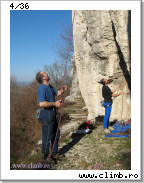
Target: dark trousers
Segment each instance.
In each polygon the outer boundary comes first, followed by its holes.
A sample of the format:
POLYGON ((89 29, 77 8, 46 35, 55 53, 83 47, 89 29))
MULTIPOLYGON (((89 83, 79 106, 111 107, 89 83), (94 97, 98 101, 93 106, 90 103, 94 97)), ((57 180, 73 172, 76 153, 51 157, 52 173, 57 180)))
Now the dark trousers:
POLYGON ((60 130, 58 130, 58 133, 57 130, 58 124, 56 120, 55 121, 51 123, 46 125, 42 125, 42 154, 48 154, 49 152, 49 145, 51 141, 52 143, 53 153, 57 153, 58 151, 58 142, 60 135, 60 130), (57 133, 57 137, 56 137, 56 133, 57 133), (54 143, 54 148, 53 146, 54 143), (55 140, 55 136, 56 138, 55 140))

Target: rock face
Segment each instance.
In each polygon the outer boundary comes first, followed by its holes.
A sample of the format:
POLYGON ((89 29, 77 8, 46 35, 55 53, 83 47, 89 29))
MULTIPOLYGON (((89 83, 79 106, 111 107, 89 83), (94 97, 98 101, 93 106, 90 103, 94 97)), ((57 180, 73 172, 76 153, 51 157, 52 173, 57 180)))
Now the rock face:
MULTIPOLYGON (((130 118, 131 110, 130 108, 131 104, 130 94, 131 90, 130 61, 131 39, 131 16, 130 11, 119 11, 121 10, 113 11, 103 11, 97 10, 93 11, 87 10, 89 11, 75 11, 75 18, 73 28, 74 52, 74 56, 72 59, 72 85, 71 96, 76 98, 80 91, 83 98, 88 109, 88 119, 93 119, 100 115, 104 115, 104 108, 100 106, 100 101, 103 100, 102 95, 102 85, 97 83, 103 78, 113 79, 113 82, 108 86, 112 89, 117 86, 117 84, 121 83, 121 88, 115 93, 118 93, 124 89, 125 94, 117 97, 114 99, 112 108, 111 119, 112 120, 116 119, 121 120, 128 119, 130 118)), ((73 13, 74 16, 74 10, 73 13)))

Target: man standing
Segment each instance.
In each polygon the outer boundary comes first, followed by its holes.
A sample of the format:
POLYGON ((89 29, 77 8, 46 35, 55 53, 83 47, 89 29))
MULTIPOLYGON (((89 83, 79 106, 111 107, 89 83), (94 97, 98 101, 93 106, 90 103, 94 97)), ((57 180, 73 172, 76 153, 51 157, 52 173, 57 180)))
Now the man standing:
POLYGON ((52 156, 56 156, 58 152, 58 142, 60 135, 60 130, 57 131, 58 125, 56 118, 56 108, 60 107, 61 103, 61 101, 55 101, 55 95, 58 96, 59 96, 62 94, 68 89, 66 85, 62 88, 64 89, 58 91, 50 85, 49 81, 50 79, 47 73, 41 71, 36 74, 36 79, 40 84, 37 94, 38 96, 39 105, 42 110, 40 112, 40 122, 44 121, 46 123, 43 123, 42 128, 42 153, 44 156, 44 160, 46 160, 48 156, 49 152, 49 143, 52 142, 53 152, 52 156), (53 146, 54 144, 54 148, 53 146))
POLYGON ((118 94, 114 94, 114 93, 120 86, 120 84, 115 88, 112 90, 108 87, 108 80, 104 78, 99 82, 102 84, 103 84, 102 91, 102 95, 104 99, 105 114, 103 122, 103 128, 106 133, 110 133, 110 130, 114 130, 111 126, 110 128, 109 120, 112 107, 112 97, 116 97, 124 94, 124 91, 123 91, 118 94))

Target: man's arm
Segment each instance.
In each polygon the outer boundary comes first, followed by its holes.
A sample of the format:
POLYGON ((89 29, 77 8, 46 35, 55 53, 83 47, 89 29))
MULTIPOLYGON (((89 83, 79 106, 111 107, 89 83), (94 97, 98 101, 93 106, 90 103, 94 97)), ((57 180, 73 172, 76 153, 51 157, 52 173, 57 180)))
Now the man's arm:
POLYGON ((112 97, 116 97, 124 94, 124 91, 123 91, 118 94, 112 94, 112 97))
POLYGON ((117 87, 110 91, 113 93, 122 85, 118 84, 120 85, 117 85, 117 87))
POLYGON ((60 101, 53 102, 49 102, 45 101, 44 102, 40 102, 39 105, 41 107, 47 107, 45 108, 52 107, 59 107, 60 105, 60 101))
POLYGON ((57 92, 57 96, 59 96, 63 94, 64 92, 64 90, 62 89, 57 92))
POLYGON ((64 92, 68 90, 68 87, 66 85, 62 87, 64 88, 62 89, 57 92, 57 96, 59 96, 63 94, 64 92))

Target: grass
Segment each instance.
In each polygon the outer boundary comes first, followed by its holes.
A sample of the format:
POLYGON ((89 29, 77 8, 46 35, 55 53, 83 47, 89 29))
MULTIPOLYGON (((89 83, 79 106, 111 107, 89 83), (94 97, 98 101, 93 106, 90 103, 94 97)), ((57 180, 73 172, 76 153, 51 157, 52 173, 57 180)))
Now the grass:
MULTIPOLYGON (((70 149, 66 152, 65 157, 64 157, 59 160, 57 165, 54 165, 56 170, 86 170, 90 169, 101 170, 118 170, 120 169, 127 170, 131 169, 131 155, 130 151, 131 147, 131 138, 106 138, 105 139, 104 134, 99 128, 95 128, 93 132, 84 136, 70 149)), ((37 153, 39 154, 32 155, 25 159, 22 163, 27 165, 31 163, 39 164, 42 160, 42 156, 41 151, 37 153)), ((69 144, 72 139, 68 136, 67 136, 60 141, 63 145, 64 146, 69 144)))
MULTIPOLYGON (((69 135, 69 131, 74 131, 74 129, 70 129, 70 127, 65 133, 61 135, 61 137, 59 141, 59 147, 62 146, 61 148, 66 148, 69 149, 65 151, 65 157, 60 158, 57 165, 54 165, 54 168, 58 170, 87 170, 91 169, 100 170, 118 170, 120 169, 127 170, 131 169, 131 138, 106 138, 104 132, 101 131, 102 127, 102 125, 100 125, 92 131, 92 133, 87 134, 77 140, 73 141, 75 139, 72 139, 69 135), (74 144, 70 142, 74 142, 74 144)), ((40 150, 38 153, 27 157, 22 163, 26 164, 35 163, 40 163, 42 160, 42 155, 40 150)), ((73 114, 77 113, 76 109, 80 109, 84 106, 71 106, 71 107, 64 109, 64 113, 67 114, 73 114)), ((66 118, 67 122, 63 124, 65 124, 71 122, 73 122, 66 118)))
POLYGON ((79 143, 74 146, 68 153, 67 151, 67 156, 66 158, 61 160, 61 161, 65 160, 66 164, 61 162, 60 161, 60 165, 62 163, 63 169, 69 169, 73 164, 73 169, 92 169, 92 167, 94 167, 100 170, 115 170, 122 169, 127 170, 131 169, 131 164, 130 166, 131 159, 131 155, 130 151, 131 147, 131 138, 123 138, 125 139, 119 138, 108 138, 104 137, 104 133, 99 130, 100 129, 94 129, 92 133, 88 134, 87 134, 81 139, 79 143), (128 148, 129 152, 125 151, 123 152, 125 153, 120 153, 121 151, 126 149, 127 150, 128 148), (70 155, 70 158, 67 157, 70 155), (76 147, 80 146, 79 147, 79 148, 76 147))
POLYGON ((69 139, 64 139, 63 138, 62 143, 69 143, 69 139))
MULTIPOLYGON (((94 169, 105 170, 118 170, 120 169, 127 170, 131 169, 131 163, 130 165, 131 159, 131 138, 111 138, 113 137, 108 138, 104 137, 105 135, 103 131, 102 133, 102 125, 100 125, 92 131, 92 133, 84 135, 67 153, 66 151, 66 157, 61 159, 58 163, 58 169, 68 170, 72 169, 79 170, 83 170, 92 169, 92 166, 94 169)), ((70 137, 65 136, 63 140, 64 145, 68 145, 70 141, 70 137)), ((83 107, 81 106, 74 106, 76 111, 76 109, 80 109, 83 107)), ((68 109, 70 113, 74 112, 72 108, 68 109)))
POLYGON ((39 159, 42 155, 42 154, 40 153, 32 155, 20 163, 25 164, 29 164, 33 162, 37 159, 39 159))

